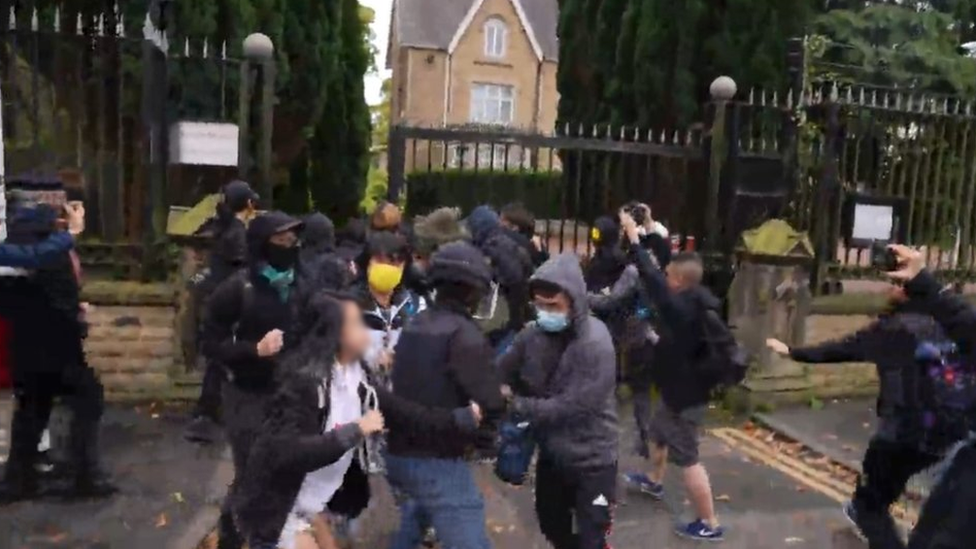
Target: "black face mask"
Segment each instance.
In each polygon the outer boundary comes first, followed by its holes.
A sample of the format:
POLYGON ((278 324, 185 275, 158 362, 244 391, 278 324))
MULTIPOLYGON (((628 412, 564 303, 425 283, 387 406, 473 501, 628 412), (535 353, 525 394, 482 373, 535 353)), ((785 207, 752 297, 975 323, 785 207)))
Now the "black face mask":
POLYGON ((282 246, 270 243, 266 247, 267 253, 267 261, 270 266, 277 271, 282 272, 292 269, 297 262, 299 251, 298 246, 282 246))

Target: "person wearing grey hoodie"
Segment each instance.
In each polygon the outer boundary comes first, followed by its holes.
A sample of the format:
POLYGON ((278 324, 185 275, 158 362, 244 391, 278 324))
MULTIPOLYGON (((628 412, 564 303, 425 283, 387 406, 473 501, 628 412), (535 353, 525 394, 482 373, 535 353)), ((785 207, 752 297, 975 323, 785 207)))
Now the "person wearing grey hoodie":
POLYGON ((536 512, 542 532, 556 549, 604 549, 612 522, 612 507, 615 501, 619 432, 615 398, 616 364, 613 342, 608 328, 590 313, 584 277, 577 256, 562 253, 543 264, 530 279, 530 291, 538 318, 518 334, 510 349, 498 359, 497 366, 514 395, 510 408, 517 419, 528 421, 540 450, 536 474, 536 512))

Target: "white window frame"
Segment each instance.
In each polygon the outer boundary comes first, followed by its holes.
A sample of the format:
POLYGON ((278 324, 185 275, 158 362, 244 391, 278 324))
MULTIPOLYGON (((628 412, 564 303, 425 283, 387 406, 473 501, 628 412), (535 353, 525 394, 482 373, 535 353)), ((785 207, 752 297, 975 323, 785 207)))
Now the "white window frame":
POLYGON ((501 84, 483 83, 472 83, 471 91, 470 122, 478 124, 508 126, 512 125, 515 119, 515 86, 501 84), (508 110, 508 117, 503 116, 506 105, 508 110))
POLYGON ((507 50, 508 27, 503 19, 499 17, 491 17, 484 23, 484 53, 486 57, 494 59, 501 59, 505 57, 507 50))

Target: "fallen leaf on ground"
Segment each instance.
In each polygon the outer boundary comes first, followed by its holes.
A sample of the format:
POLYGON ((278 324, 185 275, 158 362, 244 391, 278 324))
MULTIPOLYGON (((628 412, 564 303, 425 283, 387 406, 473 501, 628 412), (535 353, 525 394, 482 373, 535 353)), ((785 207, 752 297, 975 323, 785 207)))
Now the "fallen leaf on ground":
POLYGON ((156 520, 155 525, 156 528, 161 528, 166 527, 168 523, 167 518, 165 513, 160 513, 156 520))
POLYGON ((789 537, 784 540, 785 543, 789 544, 793 544, 804 543, 805 540, 801 538, 795 537, 789 537))
POLYGON ((730 496, 725 494, 724 494, 717 496, 713 499, 718 502, 730 502, 731 500, 730 496))
POLYGON ((826 434, 821 437, 830 440, 836 440, 838 439, 837 435, 831 434, 826 434))
POLYGON ((846 451, 853 452, 857 450, 853 447, 853 446, 845 444, 846 445, 842 445, 842 449, 846 451))
POLYGON ((178 503, 184 503, 184 498, 181 492, 176 492, 172 494, 173 499, 178 503))
POLYGON ((47 541, 51 543, 59 544, 67 539, 67 533, 61 532, 56 534, 49 536, 47 541))
POLYGON ((152 419, 157 419, 161 416, 157 413, 153 413, 151 416, 152 419))

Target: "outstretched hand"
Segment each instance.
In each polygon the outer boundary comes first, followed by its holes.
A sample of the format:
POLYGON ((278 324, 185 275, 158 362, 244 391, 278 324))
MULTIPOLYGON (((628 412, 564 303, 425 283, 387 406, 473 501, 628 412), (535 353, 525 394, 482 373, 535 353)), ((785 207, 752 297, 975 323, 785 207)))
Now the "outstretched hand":
POLYGON ((786 356, 790 354, 790 347, 783 342, 779 340, 774 338, 766 339, 766 346, 775 353, 782 356, 786 356))

